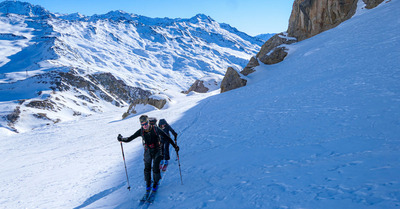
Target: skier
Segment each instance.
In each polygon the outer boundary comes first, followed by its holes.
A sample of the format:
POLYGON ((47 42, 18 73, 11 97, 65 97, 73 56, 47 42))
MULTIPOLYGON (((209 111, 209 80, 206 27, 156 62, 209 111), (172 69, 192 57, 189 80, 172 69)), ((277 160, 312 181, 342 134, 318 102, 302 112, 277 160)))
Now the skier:
MULTIPOLYGON (((168 140, 163 137, 161 137, 161 145, 163 157, 163 160, 161 161, 160 168, 161 169, 164 171, 165 171, 168 165, 168 160, 170 160, 169 147, 170 144, 168 140)), ((167 122, 165 119, 161 119, 158 125, 169 137, 170 135, 169 131, 170 132, 174 135, 174 139, 176 145, 177 143, 177 135, 178 135, 167 122)))
POLYGON ((141 128, 135 132, 132 136, 123 138, 121 134, 118 135, 118 141, 123 142, 129 142, 140 136, 142 137, 142 141, 144 146, 144 166, 145 164, 144 172, 144 176, 146 183, 146 194, 149 194, 152 188, 152 192, 156 192, 158 188, 158 183, 161 177, 159 165, 162 158, 161 152, 160 137, 161 136, 167 141, 169 141, 178 153, 179 148, 168 135, 155 125, 151 125, 149 122, 149 119, 147 115, 142 115, 139 119, 141 124, 141 128), (153 185, 151 188, 151 176, 152 160, 153 162, 153 185))

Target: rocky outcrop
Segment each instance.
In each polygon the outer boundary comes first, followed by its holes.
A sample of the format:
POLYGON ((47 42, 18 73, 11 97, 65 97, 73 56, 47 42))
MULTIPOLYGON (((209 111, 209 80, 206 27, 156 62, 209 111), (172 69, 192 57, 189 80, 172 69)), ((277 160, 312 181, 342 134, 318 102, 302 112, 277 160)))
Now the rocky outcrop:
POLYGON ((200 80, 196 80, 192 85, 187 91, 181 92, 187 94, 193 91, 199 93, 205 93, 209 91, 209 89, 204 85, 204 81, 200 80))
MULTIPOLYGON (((294 0, 292 11, 289 22, 287 33, 283 33, 277 34, 268 40, 262 47, 256 58, 261 62, 265 64, 275 64, 283 61, 287 54, 287 48, 284 46, 309 38, 322 32, 337 26, 342 22, 348 19, 355 13, 357 6, 357 0, 294 0)), ((245 76, 253 72, 254 72, 255 60, 253 57, 246 68, 242 71, 245 76)), ((370 1, 377 2, 382 0, 363 0, 366 1, 370 1)))
MULTIPOLYGON (((286 46, 293 43, 303 40, 335 27, 344 21, 349 19, 354 15, 357 8, 358 0, 295 0, 293 4, 292 12, 289 20, 289 24, 287 32, 274 35, 262 46, 256 57, 252 57, 246 67, 240 73, 246 76, 254 72, 254 68, 259 65, 259 61, 269 65, 278 63, 284 60, 288 53, 286 46)), ((228 69, 227 73, 221 85, 221 92, 244 86, 242 80, 238 74, 228 69)), ((367 9, 373 8, 380 4, 384 0, 363 0, 367 9)))
POLYGON ((86 100, 90 102, 94 100, 98 101, 99 97, 105 101, 110 102, 119 107, 124 102, 128 103, 132 103, 137 99, 142 99, 146 98, 152 94, 150 91, 143 90, 143 89, 126 85, 122 80, 118 80, 110 73, 101 73, 90 75, 88 75, 85 77, 80 76, 75 70, 70 70, 72 71, 66 73, 60 72, 54 87, 53 88, 54 90, 65 91, 69 90, 73 87, 84 90, 88 91, 92 98, 88 98, 85 96, 80 95, 77 97, 85 97, 85 101, 86 100))
POLYGON ((375 8, 377 6, 384 1, 382 0, 364 0, 362 1, 366 4, 366 8, 369 9, 375 8))
POLYGON ((129 106, 128 111, 123 114, 122 117, 124 119, 130 115, 132 114, 136 114, 137 112, 135 108, 138 104, 146 105, 150 105, 153 106, 158 109, 162 109, 165 105, 167 102, 167 100, 166 99, 156 98, 149 97, 149 98, 142 99, 138 99, 136 100, 129 106))
POLYGON ((20 108, 21 107, 17 106, 12 113, 8 114, 5 119, 8 121, 8 124, 7 124, 11 130, 18 133, 19 132, 15 129, 14 125, 20 117, 21 111, 20 112, 20 108))
POLYGON ((241 87, 245 86, 247 82, 247 80, 241 78, 241 77, 238 72, 231 67, 229 67, 226 72, 224 77, 221 83, 221 93, 235 89, 241 87))
POLYGON ((250 60, 246 67, 240 72, 242 74, 246 76, 251 73, 255 72, 254 68, 260 65, 257 58, 253 56, 250 60))
POLYGON ((289 26, 287 32, 289 36, 294 37, 299 41, 309 38, 322 32, 335 27, 344 21, 352 17, 356 11, 357 5, 358 0, 295 0, 293 4, 292 12, 289 21, 289 26))
POLYGON ((268 40, 262 47, 260 51, 257 55, 257 57, 262 63, 267 64, 275 64, 281 62, 285 58, 287 54, 285 46, 296 42, 296 38, 288 37, 286 33, 279 33, 281 34, 277 34, 268 40))
POLYGON ((36 109, 49 110, 56 112, 58 110, 55 102, 54 102, 50 100, 34 100, 24 105, 27 107, 36 108, 36 109))

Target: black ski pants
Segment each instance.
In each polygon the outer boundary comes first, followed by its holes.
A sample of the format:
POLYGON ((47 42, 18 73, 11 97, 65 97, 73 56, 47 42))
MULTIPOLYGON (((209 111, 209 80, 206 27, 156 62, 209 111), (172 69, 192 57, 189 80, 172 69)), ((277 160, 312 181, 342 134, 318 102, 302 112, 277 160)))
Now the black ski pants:
POLYGON ((162 146, 161 148, 162 150, 163 160, 170 160, 170 156, 169 149, 170 143, 166 141, 163 141, 161 145, 162 146))
POLYGON ((151 186, 151 171, 153 167, 153 179, 154 183, 153 186, 155 187, 158 183, 161 178, 160 170, 159 166, 162 159, 161 151, 160 147, 156 148, 152 148, 145 147, 144 156, 144 177, 146 182, 146 186, 149 187, 151 186), (152 167, 152 163, 153 161, 153 165, 152 167))

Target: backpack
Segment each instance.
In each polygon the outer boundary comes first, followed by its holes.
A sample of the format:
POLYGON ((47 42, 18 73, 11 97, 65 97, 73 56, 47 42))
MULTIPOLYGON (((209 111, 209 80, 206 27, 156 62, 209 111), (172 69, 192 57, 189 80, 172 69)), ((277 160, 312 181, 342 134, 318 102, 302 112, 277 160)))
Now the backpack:
POLYGON ((158 126, 161 127, 163 125, 167 125, 168 124, 165 119, 160 119, 158 126))
POLYGON ((149 117, 149 121, 150 125, 151 125, 155 126, 157 122, 157 118, 153 117, 149 117))
MULTIPOLYGON (((159 143, 161 139, 160 138, 160 137, 155 128, 156 128, 157 118, 153 117, 149 117, 149 119, 148 119, 151 126, 152 126, 151 129, 153 129, 153 130, 155 134, 158 137, 159 141, 158 139, 159 143)), ((144 131, 142 127, 142 136, 144 136, 144 131)), ((142 141, 143 145, 145 145, 145 142, 143 138, 142 141)))

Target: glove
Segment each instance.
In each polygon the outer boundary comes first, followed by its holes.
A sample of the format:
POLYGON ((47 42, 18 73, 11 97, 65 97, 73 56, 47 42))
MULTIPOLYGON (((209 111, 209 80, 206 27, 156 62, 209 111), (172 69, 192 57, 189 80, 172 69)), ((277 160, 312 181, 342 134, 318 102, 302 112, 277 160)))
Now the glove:
POLYGON ((174 147, 176 152, 179 152, 179 146, 175 145, 177 146, 174 147))
POLYGON ((117 138, 118 141, 121 142, 123 141, 123 138, 121 134, 119 134, 117 138))

